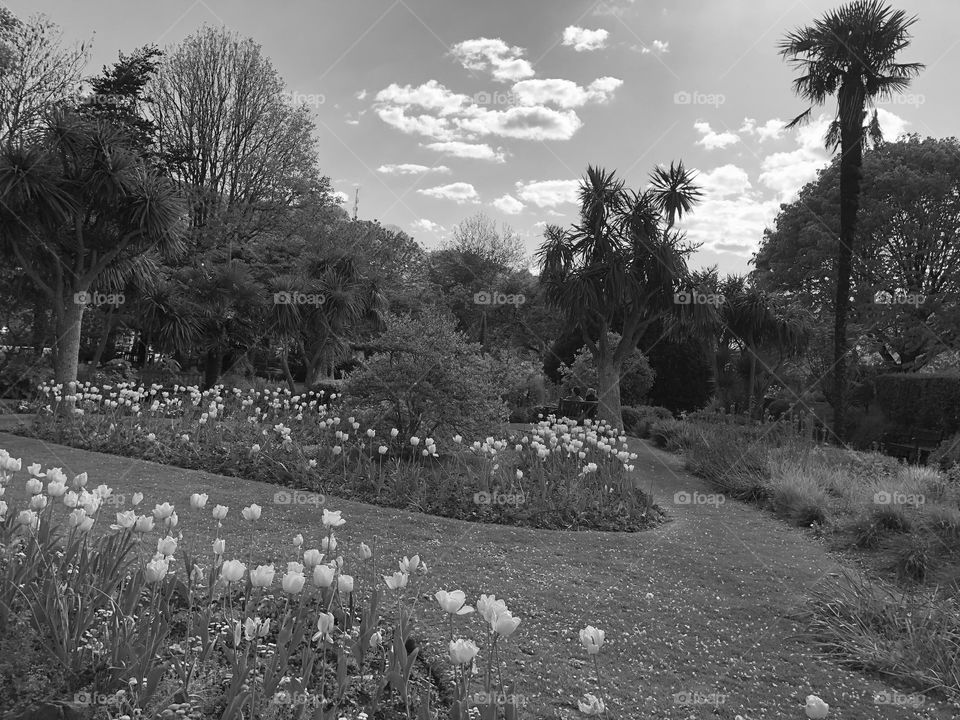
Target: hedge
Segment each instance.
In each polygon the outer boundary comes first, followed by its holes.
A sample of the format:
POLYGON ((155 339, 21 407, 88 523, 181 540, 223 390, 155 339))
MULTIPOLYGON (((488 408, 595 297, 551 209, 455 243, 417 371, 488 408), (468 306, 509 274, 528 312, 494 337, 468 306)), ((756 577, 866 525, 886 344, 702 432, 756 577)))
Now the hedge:
POLYGON ((903 373, 879 375, 875 380, 876 398, 885 416, 898 427, 941 430, 948 434, 960 431, 960 377, 947 375, 903 373))

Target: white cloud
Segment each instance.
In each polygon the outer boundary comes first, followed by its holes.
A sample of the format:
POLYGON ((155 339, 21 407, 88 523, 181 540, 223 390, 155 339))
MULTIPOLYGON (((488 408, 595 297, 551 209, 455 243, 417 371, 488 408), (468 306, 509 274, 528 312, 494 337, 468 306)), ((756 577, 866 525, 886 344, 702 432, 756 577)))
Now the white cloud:
POLYGON ((414 116, 407 116, 404 110, 404 106, 398 106, 391 105, 377 108, 377 115, 386 123, 407 134, 419 134, 439 140, 451 139, 458 136, 456 128, 449 119, 425 114, 414 116))
POLYGON ((333 196, 338 199, 343 203, 348 202, 350 198, 345 192, 339 191, 334 191, 333 196))
POLYGON ((669 41, 653 40, 650 46, 641 46, 640 50, 642 54, 664 54, 669 52, 669 41))
POLYGON ((441 225, 425 218, 422 218, 415 221, 410 225, 416 229, 438 234, 444 232, 445 228, 441 225))
POLYGON ((721 149, 733 144, 739 142, 740 138, 736 134, 728 132, 714 132, 709 123, 700 121, 694 123, 694 128, 704 136, 695 143, 704 147, 708 150, 721 149))
POLYGON ((891 142, 897 140, 901 135, 905 133, 907 128, 911 123, 907 120, 883 108, 877 109, 879 123, 885 140, 891 142))
POLYGON ((422 174, 431 172, 446 173, 451 172, 449 167, 444 165, 430 166, 408 163, 400 164, 388 164, 382 165, 378 168, 378 172, 385 174, 410 175, 422 174))
POLYGON ((758 179, 766 187, 776 192, 780 202, 790 202, 803 185, 816 178, 817 170, 829 163, 829 157, 824 147, 824 137, 830 121, 821 114, 816 120, 797 129, 793 136, 798 146, 795 150, 775 153, 765 156, 761 161, 761 172, 758 179))
POLYGON ((520 105, 533 106, 551 104, 567 109, 582 106, 591 101, 605 103, 611 98, 615 90, 622 85, 624 81, 611 77, 603 77, 595 80, 585 88, 572 81, 564 79, 532 79, 521 81, 513 85, 512 91, 520 105))
POLYGON ((747 173, 744 169, 732 164, 727 164, 698 174, 695 183, 701 187, 704 193, 704 199, 717 198, 723 198, 733 195, 742 195, 752 187, 747 173))
POLYGON ((576 203, 578 200, 579 180, 550 180, 526 183, 516 182, 517 194, 520 199, 542 208, 555 206, 567 203, 576 203))
POLYGON ((457 141, 450 141, 446 142, 439 142, 427 144, 425 148, 456 157, 474 159, 491 160, 497 162, 504 162, 505 158, 502 150, 494 150, 489 144, 474 144, 457 141))
POLYGON ((364 100, 367 96, 368 94, 366 89, 362 89, 358 92, 357 92, 355 96, 357 100, 364 100))
POLYGON ((523 48, 509 46, 502 40, 482 37, 461 42, 452 48, 452 53, 466 69, 481 71, 490 70, 494 79, 506 82, 512 82, 533 76, 535 72, 529 62, 522 58, 523 48))
POLYGON ((741 127, 738 132, 756 136, 760 142, 769 139, 776 140, 780 139, 786 130, 785 128, 786 122, 778 118, 769 119, 762 125, 757 125, 757 121, 752 118, 745 118, 741 127))
POLYGON ((348 119, 344 121, 346 122, 346 124, 355 126, 359 124, 359 120, 355 119, 348 119))
POLYGON ((416 87, 408 84, 403 86, 393 83, 377 93, 375 98, 377 102, 403 106, 418 106, 428 110, 436 111, 441 117, 453 114, 460 110, 470 99, 465 95, 453 92, 435 80, 432 79, 416 87))
POLYGON ((437 186, 432 188, 417 190, 418 193, 434 198, 452 200, 459 204, 467 202, 477 202, 480 197, 472 184, 463 182, 456 182, 447 185, 437 186))
POLYGON ((571 109, 563 111, 541 106, 515 106, 502 111, 488 110, 479 110, 474 116, 462 119, 460 123, 462 129, 475 135, 493 135, 518 139, 537 140, 569 140, 582 126, 582 121, 571 109))
POLYGON ((562 45, 567 46, 572 46, 576 52, 591 51, 605 47, 607 39, 609 35, 608 31, 604 29, 591 30, 576 26, 568 26, 563 33, 562 45))
POLYGON ((492 205, 506 214, 514 215, 519 213, 525 208, 524 204, 509 194, 507 194, 493 201, 492 205))

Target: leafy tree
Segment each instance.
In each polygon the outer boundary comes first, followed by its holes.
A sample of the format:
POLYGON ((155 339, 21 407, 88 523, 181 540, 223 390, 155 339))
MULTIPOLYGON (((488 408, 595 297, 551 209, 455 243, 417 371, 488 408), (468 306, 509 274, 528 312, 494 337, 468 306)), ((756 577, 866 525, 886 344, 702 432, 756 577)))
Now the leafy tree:
MULTIPOLYGON (((861 202, 862 212, 858 224, 859 261, 853 267, 851 283, 851 321, 858 345, 873 353, 887 371, 917 371, 960 342, 960 312, 957 300, 960 295, 960 144, 955 138, 935 139, 913 135, 895 143, 884 143, 864 154, 861 202), (917 299, 909 303, 876 301, 900 297, 917 299)), ((757 284, 769 290, 789 293, 795 301, 810 308, 819 318, 833 315, 834 298, 823 290, 833 277, 839 219, 838 164, 836 160, 804 188, 796 202, 783 206, 773 229, 768 230, 755 257, 757 284)))
MULTIPOLYGON (((622 364, 620 382, 620 392, 623 405, 632 406, 644 404, 652 386, 656 375, 642 351, 636 350, 632 354, 628 355, 622 364)), ((571 365, 561 367, 562 378, 560 394, 564 397, 568 396, 574 387, 580 387, 583 394, 588 388, 596 388, 599 380, 597 367, 593 355, 587 347, 578 351, 571 365)), ((613 347, 617 346, 622 338, 616 333, 610 332, 608 339, 608 346, 613 347)))
MULTIPOLYGON (((640 193, 627 191, 614 173, 590 166, 580 185, 580 222, 569 231, 549 225, 538 254, 542 277, 550 303, 561 311, 570 326, 578 327, 597 364, 600 405, 599 417, 614 426, 622 427, 619 381, 625 359, 634 352, 639 340, 651 326, 668 318, 682 319, 697 324, 715 322, 715 311, 707 304, 682 304, 675 302, 674 294, 688 279, 686 256, 691 250, 681 246, 681 237, 664 229, 664 218, 656 194, 650 190, 640 193), (616 346, 609 345, 609 331, 619 332, 622 338, 616 346)), ((689 173, 679 189, 686 188, 693 199, 697 190, 689 173)))
POLYGON ((85 119, 72 112, 59 110, 52 113, 44 131, 29 135, 22 143, 6 147, 0 157, 0 249, 44 292, 54 311, 56 327, 54 358, 56 382, 65 384, 76 380, 85 294, 97 290, 106 272, 127 265, 150 261, 151 254, 182 251, 185 209, 174 186, 150 168, 131 146, 124 134, 105 124, 85 119))
POLYGON ((8 10, 0 9, 0 62, 5 66, 0 73, 0 143, 12 147, 23 144, 26 134, 45 125, 45 116, 53 106, 66 104, 68 99, 77 95, 82 71, 88 57, 87 44, 64 47, 61 41, 62 34, 59 27, 44 15, 36 15, 25 21, 18 20, 8 10))
MULTIPOLYGON (((794 91, 813 105, 823 105, 833 94, 837 95, 837 111, 826 138, 829 149, 840 148, 840 239, 836 261, 837 269, 834 322, 834 431, 841 440, 844 436, 844 415, 846 403, 847 322, 853 258, 855 249, 863 148, 869 135, 879 140, 876 110, 868 130, 863 126, 868 106, 877 98, 888 98, 905 89, 923 66, 917 63, 897 63, 897 54, 909 44, 909 31, 917 17, 907 17, 903 11, 894 11, 880 0, 856 0, 838 9, 830 11, 812 25, 790 32, 780 44, 781 54, 800 69, 802 74, 794 80, 794 91)), ((812 107, 788 124, 792 127, 810 118, 812 107)))
POLYGON ((387 330, 375 341, 378 351, 348 376, 345 391, 347 402, 374 417, 382 436, 395 426, 405 444, 411 436, 436 436, 442 430, 438 443, 455 434, 467 437, 484 437, 508 417, 502 395, 519 381, 512 376, 514 372, 456 329, 456 321, 450 315, 437 313, 419 317, 391 315, 387 322, 387 330))

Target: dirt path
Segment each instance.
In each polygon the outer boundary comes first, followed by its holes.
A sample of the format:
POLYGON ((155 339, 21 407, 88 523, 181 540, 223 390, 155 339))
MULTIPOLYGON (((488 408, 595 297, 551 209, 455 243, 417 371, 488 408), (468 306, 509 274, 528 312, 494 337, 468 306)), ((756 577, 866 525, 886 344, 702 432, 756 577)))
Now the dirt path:
MULTIPOLYGON (((554 532, 470 523, 381 508, 327 497, 327 506, 342 510, 348 522, 340 536, 347 548, 372 539, 395 555, 420 553, 431 566, 430 576, 421 591, 426 599, 437 589, 463 589, 472 601, 483 591, 503 597, 523 622, 506 647, 506 675, 519 681, 515 692, 526 697, 525 718, 551 719, 580 717, 574 703, 585 692, 596 692, 596 679, 578 640, 577 631, 588 623, 605 630, 607 639, 599 660, 612 717, 620 719, 703 718, 774 720, 805 717, 802 706, 806 694, 817 694, 831 705, 830 718, 865 720, 956 717, 957 711, 929 701, 923 708, 875 704, 874 695, 897 689, 882 681, 813 657, 808 647, 788 637, 798 629, 784 616, 803 602, 805 593, 840 570, 835 560, 809 536, 745 504, 674 504, 675 492, 710 494, 710 489, 683 470, 681 459, 633 439, 638 483, 652 485, 655 498, 672 519, 655 530, 635 534, 554 532)), ((124 492, 144 491, 146 506, 166 500, 176 503, 183 528, 202 522, 187 505, 190 492, 209 492, 211 501, 237 508, 255 501, 264 506, 264 520, 255 534, 240 524, 225 527, 229 549, 253 542, 256 552, 275 552, 301 530, 309 547, 316 545, 318 510, 307 505, 272 505, 275 486, 72 449, 0 433, 0 447, 29 462, 87 472, 93 485, 104 482, 124 492)), ((423 602, 423 619, 440 620, 432 600, 423 602)), ((427 631, 427 642, 443 650, 443 635, 427 631)))

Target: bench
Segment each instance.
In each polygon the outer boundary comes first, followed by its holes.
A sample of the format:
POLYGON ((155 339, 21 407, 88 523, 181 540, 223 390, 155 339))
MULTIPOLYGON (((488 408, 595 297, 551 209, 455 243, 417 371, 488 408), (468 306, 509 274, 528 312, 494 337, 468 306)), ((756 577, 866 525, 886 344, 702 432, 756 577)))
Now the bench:
POLYGON ((598 401, 582 401, 567 399, 560 399, 557 414, 561 417, 565 417, 579 421, 581 421, 586 418, 595 418, 598 406, 598 401))
POLYGON ((921 464, 925 464, 931 452, 936 449, 943 440, 943 431, 938 431, 923 429, 918 430, 890 431, 884 434, 881 441, 881 446, 884 453, 894 457, 903 458, 910 462, 921 464))

